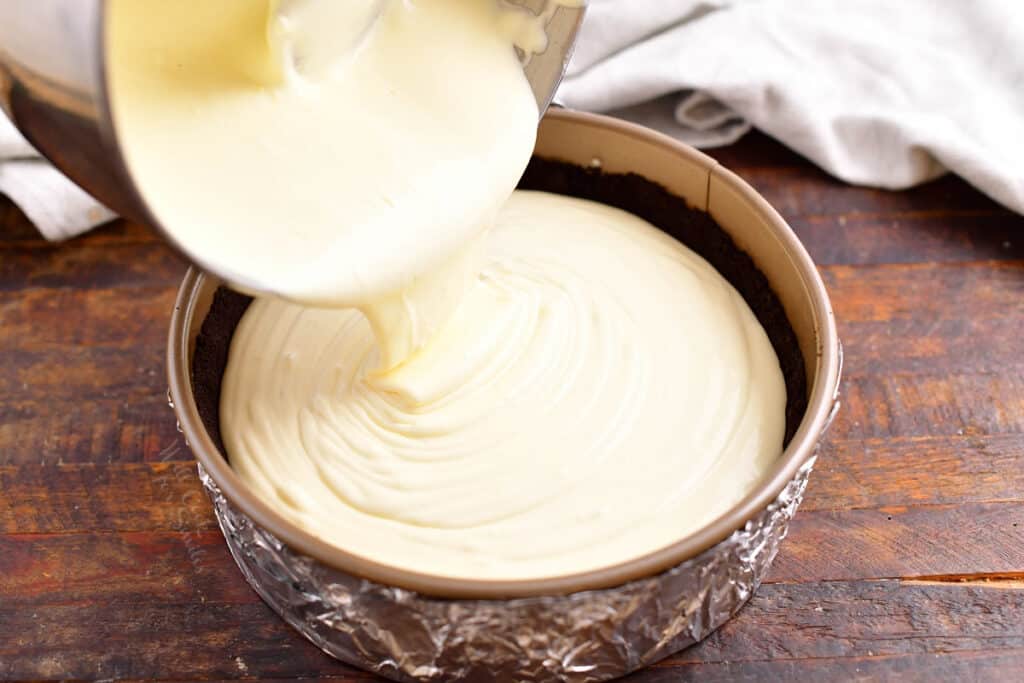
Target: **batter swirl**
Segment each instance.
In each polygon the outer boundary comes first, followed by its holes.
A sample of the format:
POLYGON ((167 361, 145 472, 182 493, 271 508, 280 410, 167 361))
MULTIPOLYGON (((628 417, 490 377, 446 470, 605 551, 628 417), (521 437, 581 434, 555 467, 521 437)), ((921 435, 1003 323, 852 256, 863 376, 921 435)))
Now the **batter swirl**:
POLYGON ((430 342, 397 368, 381 373, 372 327, 357 311, 309 309, 274 300, 255 300, 235 333, 221 397, 222 429, 233 466, 262 496, 299 525, 337 546, 386 564, 446 576, 513 579, 552 576, 606 566, 658 549, 701 527, 741 499, 781 452, 786 398, 781 370, 765 332, 738 293, 704 260, 639 218, 600 204, 545 193, 517 192, 505 207, 486 245, 486 264, 451 319, 430 342))

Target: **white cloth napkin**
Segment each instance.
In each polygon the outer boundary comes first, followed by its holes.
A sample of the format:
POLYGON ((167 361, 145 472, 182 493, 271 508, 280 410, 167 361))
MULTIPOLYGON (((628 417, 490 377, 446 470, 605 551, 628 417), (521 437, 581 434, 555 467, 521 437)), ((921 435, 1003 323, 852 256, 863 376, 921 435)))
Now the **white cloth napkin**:
POLYGON ((36 226, 46 239, 57 241, 79 234, 114 217, 113 213, 57 171, 47 162, 24 140, 4 114, 0 111, 0 193, 9 197, 36 226))
POLYGON ((909 187, 951 170, 1011 210, 1024 213, 1024 3, 1019 0, 592 0, 573 61, 558 100, 569 107, 612 113, 661 129, 691 144, 714 145, 732 142, 753 124, 847 182, 893 189, 909 187))

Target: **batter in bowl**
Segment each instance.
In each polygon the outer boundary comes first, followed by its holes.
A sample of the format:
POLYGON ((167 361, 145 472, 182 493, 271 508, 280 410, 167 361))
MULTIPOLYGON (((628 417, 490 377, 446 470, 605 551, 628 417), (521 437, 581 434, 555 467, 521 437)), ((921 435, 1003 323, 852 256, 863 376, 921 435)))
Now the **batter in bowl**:
POLYGON ((344 54, 324 54, 299 26, 279 24, 281 4, 236 0, 193 4, 143 0, 113 0, 110 39, 118 56, 111 80, 120 137, 141 189, 161 221, 188 249, 241 281, 271 282, 282 297, 254 301, 234 334, 221 397, 221 429, 232 466, 263 500, 304 529, 341 548, 384 564, 452 578, 527 579, 576 573, 629 560, 685 537, 742 499, 781 453, 786 399, 781 371, 768 338, 741 297, 709 264, 647 223, 627 213, 595 203, 535 192, 512 192, 532 152, 538 110, 512 46, 523 29, 488 0, 412 0, 384 3, 368 32, 346 33, 344 54))
POLYGON ((474 246, 516 185, 529 159, 536 135, 539 109, 512 44, 529 35, 491 0, 199 0, 110 0, 108 10, 109 79, 113 112, 120 142, 139 189, 164 228, 201 265, 213 264, 234 283, 310 305, 358 307, 373 321, 386 345, 382 361, 392 366, 431 336, 449 315, 468 279, 479 266, 474 246))

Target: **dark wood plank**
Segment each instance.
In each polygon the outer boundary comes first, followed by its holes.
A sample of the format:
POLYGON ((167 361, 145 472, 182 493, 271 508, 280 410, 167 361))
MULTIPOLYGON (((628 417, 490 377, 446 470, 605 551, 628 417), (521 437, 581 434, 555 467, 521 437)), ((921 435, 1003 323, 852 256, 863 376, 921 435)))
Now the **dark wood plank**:
MULTIPOLYGON (((830 219, 838 226, 843 225, 840 219, 875 218, 886 223, 912 217, 946 219, 955 226, 960 218, 989 216, 1001 218, 1007 226, 1020 225, 1023 218, 982 194, 957 177, 949 175, 906 191, 895 192, 876 188, 850 186, 823 175, 819 170, 811 167, 789 167, 781 168, 753 164, 727 165, 765 197, 782 216, 798 225, 802 219, 830 219)), ((897 233, 886 235, 895 243, 908 244, 897 233)))
POLYGON ((677 655, 672 662, 736 662, 802 658, 895 656, 936 652, 1018 651, 1024 649, 1024 622, 1020 618, 1024 605, 1024 591, 1018 582, 1002 588, 999 584, 910 584, 897 581, 857 581, 802 585, 764 585, 737 619, 726 624, 702 644, 677 655))
MULTIPOLYGON (((0 465, 27 462, 151 461, 177 441, 174 416, 167 406, 162 347, 135 352, 86 348, 78 351, 11 354, 32 362, 28 369, 14 368, 13 378, 0 369, 0 465), (59 357, 69 365, 62 377, 61 366, 48 366, 42 359, 55 363, 59 357)), ((848 377, 842 384, 842 408, 827 438, 837 440, 1024 434, 1024 376, 1017 371, 989 374, 882 374, 848 377)))
MULTIPOLYGON (((160 452, 177 441, 174 416, 166 404, 166 382, 161 371, 153 369, 153 375, 128 368, 120 375, 107 378, 121 380, 119 385, 94 387, 88 384, 88 377, 75 377, 84 396, 80 400, 68 395, 24 401, 0 402, 0 464, 32 462, 137 462, 157 460, 160 452), (133 383, 133 373, 141 379, 133 383)), ((827 438, 841 440, 929 437, 990 434, 1007 435, 1024 433, 1024 378, 1012 373, 1005 375, 955 375, 947 377, 900 375, 847 379, 843 384, 842 409, 827 438), (986 396, 986 400, 978 401, 973 396, 986 396)), ((160 353, 152 353, 151 364, 156 366, 160 353)))
MULTIPOLYGON (((85 464, 0 466, 0 534, 64 534, 98 532, 171 531, 187 532, 216 530, 217 526, 208 500, 199 482, 194 462, 172 462, 116 464, 85 464)), ((181 453, 169 452, 172 457, 188 454, 182 449, 181 453)))
POLYGON ((767 581, 801 583, 855 579, 988 574, 1024 576, 1024 501, 1005 503, 983 503, 918 506, 894 506, 885 508, 830 511, 819 510, 799 511, 792 522, 789 534, 772 567, 767 581))
POLYGON ((847 352, 846 377, 898 373, 934 374, 995 373, 1024 368, 1024 343, 1020 338, 1024 322, 1024 261, 959 264, 898 265, 865 267, 835 266, 822 268, 847 352))
POLYGON ((788 659, 784 658, 752 662, 695 662, 681 663, 667 662, 647 669, 624 679, 624 683, 665 683, 681 681, 699 681, 703 683, 789 683, 793 681, 944 681, 1001 682, 1019 680, 1024 673, 1024 649, 995 652, 983 650, 971 652, 931 652, 907 655, 788 659))
POLYGON ((80 289, 104 287, 175 286, 180 282, 187 268, 186 263, 161 242, 135 243, 123 241, 87 241, 83 238, 83 244, 65 243, 47 247, 35 245, 6 247, 0 250, 0 290, 14 291, 32 287, 73 287, 80 289))
MULTIPOLYGON (((31 533, 36 534, 111 531, 211 530, 215 527, 206 499, 201 492, 191 454, 175 433, 172 444, 156 453, 150 462, 78 462, 64 457, 65 463, 28 461, 0 467, 0 534, 31 533)), ((1024 503, 1024 435, 963 436, 898 439, 838 440, 830 444, 821 454, 801 509, 800 519, 812 512, 836 512, 852 510, 889 510, 897 508, 940 509, 971 503, 1024 503)))
MULTIPOLYGON (((132 353, 147 348, 158 348, 166 344, 169 320, 177 292, 166 286, 136 288, 127 286, 108 289, 33 288, 26 291, 0 293, 0 320, 5 336, 5 351, 29 351, 78 349, 82 347, 114 348, 132 353)), ((125 356, 125 363, 134 359, 125 356)))
MULTIPOLYGON (((1008 667, 1024 648, 1024 589, 994 585, 906 584, 896 581, 854 581, 812 585, 764 585, 740 615, 701 644, 663 662, 654 672, 662 676, 689 665, 760 663, 787 660, 855 659, 983 652, 1002 658, 1008 667)), ((275 677, 288 678, 346 674, 350 672, 305 643, 261 604, 132 604, 117 602, 111 604, 39 605, 30 610, 0 606, 0 676, 7 678, 84 678, 223 679, 275 677)))
POLYGON ((938 316, 948 319, 1009 316, 1021 310, 1020 294, 1024 289, 1024 261, 997 262, 981 261, 958 264, 904 264, 869 266, 838 265, 822 267, 822 275, 832 296, 838 318, 846 323, 885 322, 919 318, 923 322, 930 322, 938 316))
POLYGON ((162 369, 145 368, 137 371, 139 378, 137 384, 146 383, 150 388, 120 396, 112 389, 110 398, 97 397, 77 399, 72 397, 5 402, 0 399, 0 465, 35 463, 141 462, 162 460, 167 449, 180 449, 174 457, 179 460, 189 459, 176 428, 176 421, 166 399, 166 383, 162 369))
POLYGON ((896 374, 871 377, 850 377, 842 383, 842 416, 836 419, 829 433, 830 438, 855 439, 898 437, 945 436, 964 434, 1018 434, 1024 432, 1024 379, 1019 372, 1010 371, 1004 374, 938 374, 934 376, 921 376, 896 374))
POLYGON ((238 605, 211 605, 198 602, 183 605, 101 604, 42 606, 31 609, 0 607, 0 678, 7 680, 64 679, 98 680, 103 679, 190 680, 358 675, 356 671, 322 654, 261 603, 238 605))
MULTIPOLYGON (((221 537, 208 516, 204 518, 202 493, 188 490, 178 509, 182 517, 175 520, 173 511, 158 521, 170 531, 48 533, 15 533, 0 536, 0 593, 8 604, 40 605, 53 603, 128 600, 136 603, 187 600, 200 585, 204 602, 234 602, 249 596, 232 562, 221 537)), ((799 512, 766 582, 792 584, 839 580, 992 575, 1024 578, 1024 502, 939 506, 897 507, 883 509, 799 512)), ((97 504, 100 513, 111 505, 97 504)))
MULTIPOLYGON (((178 441, 174 417, 166 403, 166 382, 161 365, 163 351, 153 350, 146 361, 149 367, 120 367, 93 383, 90 370, 116 361, 117 351, 104 352, 97 362, 96 353, 68 354, 80 364, 67 375, 68 384, 54 388, 52 398, 46 398, 47 385, 33 387, 28 381, 0 383, 7 395, 34 394, 33 400, 0 400, 0 464, 75 462, 137 462, 157 460, 160 453, 178 441), (94 364, 84 367, 83 356, 94 364)), ((842 409, 828 437, 839 441, 896 437, 945 437, 960 434, 1024 434, 1024 380, 1012 373, 1007 375, 972 375, 940 377, 901 375, 847 379, 843 384, 842 409), (987 401, 973 400, 972 395, 986 395, 987 401)))
POLYGON ((0 595, 4 596, 0 604, 5 609, 39 607, 45 605, 108 605, 114 603, 137 605, 204 603, 230 604, 259 602, 259 598, 247 585, 234 563, 220 531, 186 531, 182 533, 118 533, 26 534, 0 536, 0 595))
POLYGON ((848 185, 830 177, 778 143, 758 133, 745 137, 740 144, 708 152, 740 175, 765 196, 797 232, 818 264, 867 264, 947 262, 1024 259, 1024 216, 1013 213, 950 174, 915 188, 897 192, 848 185))
POLYGON ((1011 215, 1007 212, 967 211, 955 214, 939 211, 924 211, 900 213, 853 213, 837 216, 831 213, 804 215, 783 214, 804 243, 815 262, 821 265, 851 264, 870 265, 908 263, 950 263, 985 260, 1024 260, 1024 217, 1011 215))
POLYGON ((919 505, 949 505, 988 502, 1024 501, 1024 434, 996 436, 977 434, 965 434, 952 436, 850 440, 833 439, 823 450, 818 460, 800 512, 919 505))
MULTIPOLYGON (((924 440, 929 450, 915 460, 899 447, 883 457, 860 457, 859 442, 839 444, 835 459, 826 451, 812 480, 806 504, 796 519, 768 581, 801 582, 847 578, 973 574, 1024 574, 1024 505, 1020 486, 1021 438, 1011 437, 993 440, 967 436, 956 439, 978 451, 946 450, 944 441, 924 440), (1001 501, 966 504, 971 497, 1001 501), (884 507, 862 509, 867 503, 884 507), (956 500, 965 489, 971 493, 956 500), (980 461, 978 453, 991 455, 980 461)), ((163 455, 171 464, 139 465, 26 465, 0 468, 0 490, 9 491, 0 510, 0 528, 8 534, 41 534, 106 531, 179 531, 184 537, 142 534, 138 543, 147 548, 172 548, 182 573, 189 572, 188 544, 197 538, 202 548, 220 549, 221 540, 191 464, 177 461, 188 453, 181 447, 166 449, 163 455)), ((117 537, 87 532, 70 546, 63 536, 35 537, 36 549, 63 548, 56 562, 75 563, 74 551, 82 544, 90 548, 119 547, 117 537)), ((223 553, 213 571, 233 576, 234 568, 223 553)), ((915 449, 919 440, 904 445, 915 449)))
MULTIPOLYGON (((989 433, 1020 433, 1024 424, 1024 356, 1021 352, 1020 320, 1024 318, 1024 268, 1020 262, 932 266, 829 267, 825 269, 847 351, 844 410, 832 433, 841 439, 895 436, 948 436, 965 429, 989 433)), ((163 359, 167 320, 174 296, 172 288, 85 290, 42 289, 0 296, 0 321, 6 362, 0 369, 0 415, 7 416, 0 428, 0 462, 11 462, 54 452, 54 438, 73 444, 68 450, 72 458, 123 459, 118 451, 121 431, 157 433, 146 448, 163 449, 170 434, 160 397, 164 395, 163 359), (80 428, 84 424, 102 433, 102 438, 92 438, 80 428), (85 454, 79 448, 87 441, 97 449, 85 454)), ((145 460, 145 451, 130 456, 145 460)))
MULTIPOLYGON (((1024 260, 1005 263, 977 263, 957 265, 912 265, 861 267, 835 266, 822 269, 850 352, 847 372, 854 374, 891 371, 910 372, 928 370, 990 371, 1005 364, 1024 363, 1015 339, 1020 330, 1019 315, 1024 315, 1024 260), (971 310, 970 319, 963 316, 964 310, 971 310)), ((174 297, 173 288, 163 285, 158 287, 76 290, 47 288, 0 295, 0 321, 11 349, 35 350, 65 346, 162 346, 174 297)))
POLYGON ((154 344, 131 349, 103 346, 72 346, 55 348, 11 349, 4 352, 5 367, 0 368, 0 395, 23 401, 53 401, 55 410, 100 399, 120 399, 127 402, 156 394, 165 395, 167 383, 162 371, 166 349, 154 344))

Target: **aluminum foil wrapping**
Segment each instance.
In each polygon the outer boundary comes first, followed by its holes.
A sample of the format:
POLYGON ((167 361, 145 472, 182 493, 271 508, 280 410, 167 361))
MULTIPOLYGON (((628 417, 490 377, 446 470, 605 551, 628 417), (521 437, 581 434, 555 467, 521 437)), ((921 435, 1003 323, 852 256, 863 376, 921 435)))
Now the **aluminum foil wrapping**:
POLYGON ((457 600, 436 598, 368 581, 340 571, 292 550, 232 506, 200 464, 199 476, 213 502, 217 518, 233 556, 249 583, 280 616, 325 652, 345 662, 398 681, 603 681, 638 669, 701 640, 733 616, 751 596, 771 564, 802 497, 816 457, 811 457, 777 498, 763 513, 708 550, 658 575, 611 588, 557 596, 499 600, 457 600))

